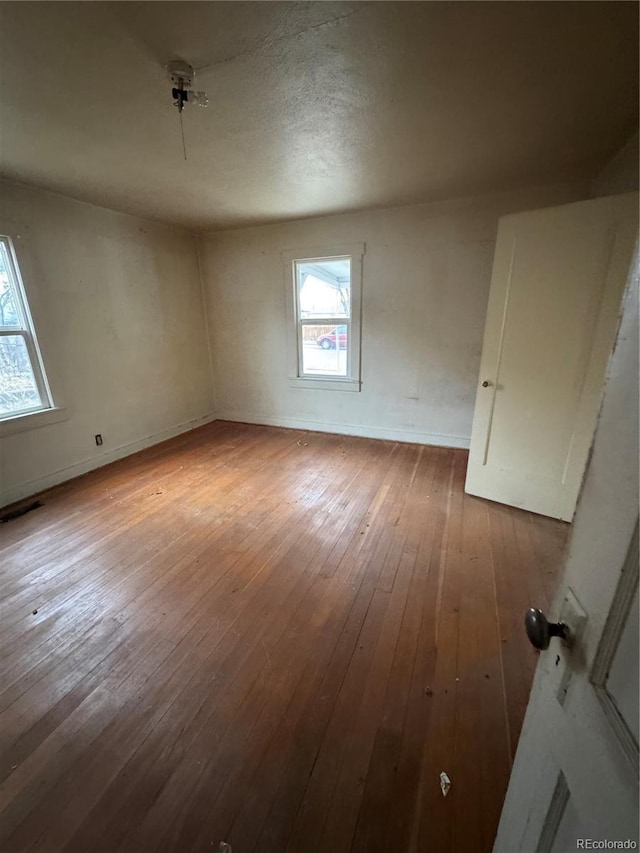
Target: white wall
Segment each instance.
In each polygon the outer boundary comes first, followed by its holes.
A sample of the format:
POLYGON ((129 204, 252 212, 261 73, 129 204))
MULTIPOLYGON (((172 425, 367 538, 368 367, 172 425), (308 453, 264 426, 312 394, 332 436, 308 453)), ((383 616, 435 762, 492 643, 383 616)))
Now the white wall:
POLYGON ((0 187, 0 219, 3 229, 12 229, 21 234, 18 249, 22 254, 23 275, 56 404, 67 407, 62 421, 15 434, 3 435, 0 426, 0 506, 201 423, 213 411, 213 395, 195 237, 185 232, 7 182, 0 187), (96 448, 94 434, 102 433, 105 445, 96 448))
POLYGON ((398 208, 215 233, 201 237, 200 246, 212 344, 218 413, 224 418, 456 446, 468 446, 470 434, 498 218, 504 214, 578 200, 587 196, 589 188, 566 186, 503 194, 471 200, 398 208), (292 388, 288 379, 285 297, 281 252, 298 248, 361 241, 366 243, 363 278, 362 389, 360 393, 292 388))

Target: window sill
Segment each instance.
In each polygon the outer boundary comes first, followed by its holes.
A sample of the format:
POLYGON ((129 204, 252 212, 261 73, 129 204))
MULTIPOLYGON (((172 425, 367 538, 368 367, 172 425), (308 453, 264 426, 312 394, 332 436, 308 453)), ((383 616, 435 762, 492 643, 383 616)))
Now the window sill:
POLYGON ((355 380, 344 379, 346 380, 302 377, 290 378, 290 388, 321 390, 359 392, 361 391, 361 381, 355 380))
POLYGON ((67 420, 68 416, 67 409, 57 407, 49 409, 28 413, 18 415, 0 420, 0 437, 2 437, 46 426, 67 420))

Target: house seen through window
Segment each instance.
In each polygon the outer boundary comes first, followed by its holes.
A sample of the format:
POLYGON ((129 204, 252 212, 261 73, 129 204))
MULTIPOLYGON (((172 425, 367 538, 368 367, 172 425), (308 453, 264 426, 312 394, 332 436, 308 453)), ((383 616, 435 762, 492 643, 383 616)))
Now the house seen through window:
POLYGON ((50 396, 31 317, 11 240, 6 236, 0 236, 0 420, 16 416, 51 408, 50 396))
POLYGON ((352 312, 351 285, 351 258, 336 258, 310 261, 296 261, 296 286, 300 376, 346 378, 350 377, 352 343, 351 336, 352 312))

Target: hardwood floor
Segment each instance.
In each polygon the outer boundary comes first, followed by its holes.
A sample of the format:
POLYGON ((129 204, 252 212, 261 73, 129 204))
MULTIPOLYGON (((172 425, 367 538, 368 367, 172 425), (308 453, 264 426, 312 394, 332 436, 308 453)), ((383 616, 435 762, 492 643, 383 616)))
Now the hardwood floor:
POLYGON ((216 851, 222 839, 233 844, 233 853, 310 851, 491 851, 536 660, 521 623, 526 607, 549 606, 568 525, 464 495, 465 451, 217 422, 52 490, 43 497, 44 507, 1 526, 0 849, 4 852, 216 851), (439 771, 447 771, 453 785, 446 799, 440 791, 439 771))

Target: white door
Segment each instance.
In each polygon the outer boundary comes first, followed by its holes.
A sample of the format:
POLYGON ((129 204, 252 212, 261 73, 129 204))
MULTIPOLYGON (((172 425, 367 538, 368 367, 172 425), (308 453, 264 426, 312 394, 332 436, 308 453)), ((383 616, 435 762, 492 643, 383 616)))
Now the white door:
POLYGON ((621 298, 627 281, 637 232, 637 194, 633 193, 504 217, 499 224, 465 489, 472 494, 564 520, 572 520, 597 417, 606 366, 618 324, 621 298))
POLYGON ((493 853, 564 853, 584 849, 638 849, 638 481, 638 266, 636 260, 634 278, 625 300, 620 334, 610 365, 591 457, 575 517, 563 579, 549 617, 566 621, 573 629, 574 643, 568 648, 555 636, 546 651, 541 652, 493 853))

